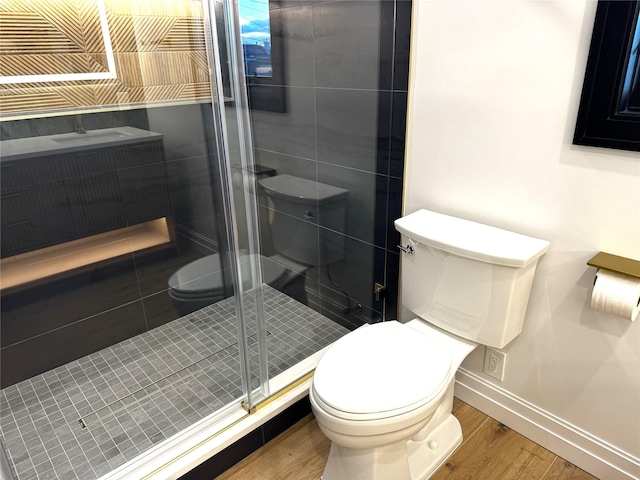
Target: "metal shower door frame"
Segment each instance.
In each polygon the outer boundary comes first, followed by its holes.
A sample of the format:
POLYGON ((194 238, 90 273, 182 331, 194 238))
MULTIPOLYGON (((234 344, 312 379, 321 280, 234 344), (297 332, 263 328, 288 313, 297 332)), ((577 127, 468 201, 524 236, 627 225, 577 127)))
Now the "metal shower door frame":
POLYGON ((221 181, 224 216, 227 226, 226 231, 230 254, 223 260, 223 267, 228 267, 233 280, 238 333, 238 346, 244 399, 242 406, 251 413, 257 404, 270 396, 261 266, 259 261, 260 255, 258 208, 256 197, 251 186, 254 161, 251 126, 244 70, 242 43, 239 34, 240 29, 237 0, 202 0, 208 60, 210 67, 210 76, 218 165, 221 181), (242 293, 242 286, 248 283, 243 279, 240 264, 240 243, 238 235, 239 214, 235 211, 238 204, 244 205, 250 266, 250 290, 242 293), (224 87, 221 64, 221 50, 224 46, 219 40, 221 34, 225 36, 228 48, 229 78, 232 100, 225 106, 224 87), (252 372, 249 348, 249 324, 255 322, 258 373, 252 372), (237 134, 236 143, 238 158, 232 158, 228 112, 224 108, 233 108, 233 116, 229 115, 231 121, 235 121, 237 134), (232 162, 241 173, 243 198, 235 198, 232 183, 232 162), (246 295, 252 295, 254 302, 254 315, 249 314, 246 295), (253 376, 257 376, 258 388, 252 388, 253 376), (225 32, 218 31, 219 24, 224 24, 225 32), (228 260, 230 265, 224 264, 228 260))

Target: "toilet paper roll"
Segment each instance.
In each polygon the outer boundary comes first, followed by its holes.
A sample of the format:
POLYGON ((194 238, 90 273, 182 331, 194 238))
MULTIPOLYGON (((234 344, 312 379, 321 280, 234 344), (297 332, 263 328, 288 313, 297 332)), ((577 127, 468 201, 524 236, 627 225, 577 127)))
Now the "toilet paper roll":
POLYGON ((615 315, 634 322, 640 312, 640 279, 619 273, 607 270, 597 270, 591 301, 591 305, 594 309, 615 315))

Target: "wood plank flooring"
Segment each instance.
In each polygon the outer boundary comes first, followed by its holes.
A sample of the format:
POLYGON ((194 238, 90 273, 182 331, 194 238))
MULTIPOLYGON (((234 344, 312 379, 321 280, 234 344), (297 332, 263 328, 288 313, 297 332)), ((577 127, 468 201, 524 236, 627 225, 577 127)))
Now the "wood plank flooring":
MULTIPOLYGON (((431 478, 438 480, 598 480, 592 476, 465 403, 455 398, 453 412, 460 421, 464 438, 463 443, 454 454, 431 478)), ((329 451, 330 442, 320 431, 313 415, 308 415, 289 429, 217 478, 217 480, 303 480, 320 479, 329 451)))

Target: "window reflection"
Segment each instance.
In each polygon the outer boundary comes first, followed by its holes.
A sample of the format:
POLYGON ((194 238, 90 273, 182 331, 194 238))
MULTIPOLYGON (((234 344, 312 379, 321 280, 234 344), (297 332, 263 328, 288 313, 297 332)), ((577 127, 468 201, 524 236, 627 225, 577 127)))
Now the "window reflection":
POLYGON ((636 13, 634 34, 631 41, 628 64, 623 87, 620 108, 621 112, 633 113, 640 112, 640 4, 636 13))
POLYGON ((269 0, 239 0, 239 10, 241 29, 241 33, 245 65, 245 74, 250 77, 272 78, 273 73, 271 55, 271 40, 269 10, 269 0))

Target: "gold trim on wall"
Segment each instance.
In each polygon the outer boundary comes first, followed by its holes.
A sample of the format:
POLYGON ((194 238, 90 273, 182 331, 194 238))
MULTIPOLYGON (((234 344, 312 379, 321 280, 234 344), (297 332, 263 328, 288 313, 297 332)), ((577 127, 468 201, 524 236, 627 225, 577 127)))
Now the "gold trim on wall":
MULTIPOLYGON (((133 104, 156 104, 160 102, 198 102, 211 97, 201 4, 196 0, 155 0, 151 2, 137 2, 118 0, 103 0, 115 65, 116 78, 109 79, 9 84, 0 84, 0 118, 10 119, 40 112, 43 116, 57 112, 88 109, 128 107, 133 104)), ((0 5, 0 76, 41 74, 52 75, 80 72, 109 72, 108 56, 96 8, 97 0, 1 0, 0 5)))

